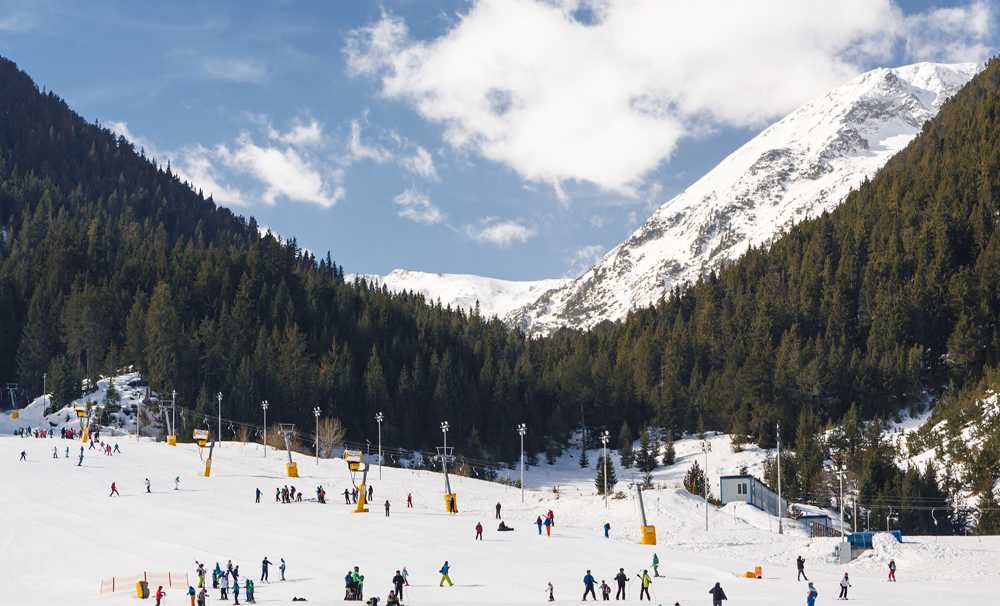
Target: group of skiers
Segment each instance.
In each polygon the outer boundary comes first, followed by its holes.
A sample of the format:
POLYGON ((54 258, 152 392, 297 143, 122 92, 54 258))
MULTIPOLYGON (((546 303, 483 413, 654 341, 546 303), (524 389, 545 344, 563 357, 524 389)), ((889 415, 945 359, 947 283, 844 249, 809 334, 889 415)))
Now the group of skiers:
MULTIPOLYGON (((650 588, 652 584, 652 578, 649 574, 647 568, 635 576, 640 582, 640 588, 639 601, 645 599, 651 602, 650 588)), ((615 600, 626 600, 626 584, 630 579, 622 567, 613 579, 616 583, 617 589, 615 600)), ((589 594, 597 602, 595 590, 597 582, 589 568, 583 578, 584 590, 582 601, 586 601, 589 594)), ((608 602, 611 598, 611 586, 603 579, 600 586, 602 600, 608 602)), ((554 601, 551 583, 549 583, 547 589, 549 593, 549 601, 554 601)))
MULTIPOLYGON (((818 592, 813 582, 809 581, 804 569, 805 565, 805 559, 800 555, 796 557, 797 577, 798 581, 804 580, 808 582, 808 586, 806 594, 806 602, 807 606, 814 606, 818 596, 818 592)), ((839 591, 838 600, 849 600, 848 594, 849 590, 852 586, 848 572, 845 572, 839 582, 839 591)), ((895 582, 896 563, 894 559, 890 559, 887 565, 888 569, 888 582, 895 582)))
MULTIPOLYGON (((283 503, 302 502, 302 493, 297 491, 294 486, 283 485, 285 486, 276 488, 275 499, 275 503, 283 503)), ((259 495, 258 497, 258 503, 259 501, 259 495)))
POLYGON ((551 536, 552 529, 555 525, 554 518, 554 512, 550 510, 544 515, 544 519, 541 515, 537 517, 535 523, 538 529, 538 534, 541 535, 543 527, 547 536, 551 536))

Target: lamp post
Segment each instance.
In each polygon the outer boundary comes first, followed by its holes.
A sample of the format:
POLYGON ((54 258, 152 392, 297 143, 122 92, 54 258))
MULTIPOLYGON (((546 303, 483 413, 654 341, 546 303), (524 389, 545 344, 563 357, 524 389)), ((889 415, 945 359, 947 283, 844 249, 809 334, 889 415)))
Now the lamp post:
POLYGON ((442 421, 440 425, 443 435, 443 441, 444 447, 443 458, 445 474, 447 474, 447 434, 449 430, 450 426, 448 421, 442 421))
POLYGON ((321 410, 318 406, 313 408, 313 412, 315 417, 316 426, 315 443, 315 448, 316 464, 319 465, 319 442, 320 438, 319 425, 319 419, 321 412, 321 410))
POLYGON ((517 430, 520 436, 521 457, 520 462, 520 484, 522 505, 524 502, 524 478, 525 466, 524 443, 524 438, 527 428, 525 423, 522 423, 517 426, 517 430))
POLYGON ((702 441, 701 446, 702 451, 705 456, 704 485, 705 513, 705 530, 708 531, 709 517, 708 486, 708 453, 711 452, 711 444, 707 441, 702 441))
POLYGON ((382 478, 382 465, 383 461, 382 448, 382 442, 381 425, 384 419, 383 413, 380 410, 375 416, 378 426, 378 446, 379 468, 379 480, 383 479, 382 478))
POLYGON ((842 542, 844 539, 844 531, 843 516, 844 498, 843 487, 844 477, 846 473, 846 466, 841 465, 834 468, 839 480, 840 490, 840 497, 838 502, 840 513, 840 527, 842 542))
POLYGON ((264 424, 263 425, 263 445, 264 455, 266 458, 266 448, 267 430, 266 415, 269 404, 268 400, 262 400, 261 407, 263 411, 264 424))
POLYGON ((783 508, 781 494, 782 494, 781 483, 781 444, 780 440, 781 436, 780 421, 776 425, 777 451, 777 473, 778 495, 778 501, 777 505, 778 511, 778 533, 783 535, 783 508))
POLYGON ((609 432, 606 430, 599 436, 603 445, 603 488, 605 507, 608 508, 608 477, 607 466, 608 458, 607 447, 610 436, 609 432))
POLYGON ((221 441, 222 436, 221 425, 221 404, 223 396, 221 391, 217 393, 218 409, 218 430, 216 443, 221 447, 221 441))

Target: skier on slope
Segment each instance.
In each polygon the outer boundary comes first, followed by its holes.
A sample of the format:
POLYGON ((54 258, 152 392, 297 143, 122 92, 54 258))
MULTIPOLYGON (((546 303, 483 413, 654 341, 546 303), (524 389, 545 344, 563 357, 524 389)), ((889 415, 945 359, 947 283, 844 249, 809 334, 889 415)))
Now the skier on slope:
POLYGON ((600 585, 602 596, 603 601, 609 601, 611 594, 611 587, 607 584, 605 580, 602 580, 600 585))
POLYGON ((659 570, 658 571, 660 561, 657 554, 654 553, 652 561, 652 565, 654 572, 654 577, 660 577, 659 570))
POLYGON ((149 478, 147 478, 149 477, 145 478, 145 486, 147 494, 151 494, 151 484, 149 478))
POLYGON ((280 558, 279 570, 280 572, 280 580, 282 581, 286 581, 285 577, 286 565, 284 558, 280 558))
POLYGON ((268 560, 266 556, 262 561, 262 572, 260 582, 268 582, 268 565, 274 564, 268 560))
POLYGON ((796 559, 796 563, 798 574, 797 580, 800 581, 804 578, 807 582, 809 580, 804 571, 805 560, 800 554, 796 559))
POLYGON ((722 601, 728 599, 724 591, 719 582, 716 582, 714 586, 707 592, 712 595, 713 606, 722 606, 722 601))
POLYGON ((450 565, 448 561, 445 561, 439 572, 442 576, 438 587, 443 587, 444 583, 447 582, 451 588, 454 585, 449 575, 450 571, 450 565))
POLYGON ((501 503, 497 502, 495 506, 495 519, 501 519, 501 503))
POLYGON ((25 461, 26 463, 26 451, 22 450, 20 454, 20 456, 19 461, 25 461))
POLYGON ((260 498, 262 494, 262 492, 259 488, 259 487, 255 489, 255 503, 260 503, 260 498))
POLYGON ((408 493, 407 498, 407 506, 408 508, 412 508, 413 506, 412 493, 408 493))
POLYGON ((223 572, 221 576, 219 583, 220 595, 220 600, 228 600, 229 578, 228 572, 223 572))
POLYGON ((385 516, 388 517, 390 516, 390 501, 386 499, 384 506, 385 512, 385 516))
POLYGON ((247 603, 255 603, 254 592, 255 587, 251 578, 247 578, 245 582, 245 591, 246 599, 247 603))
POLYGON ((888 581, 892 582, 896 582, 895 571, 896 573, 896 564, 894 559, 891 559, 888 565, 888 571, 889 569, 888 577, 888 581))
POLYGON ((624 568, 620 568, 618 574, 613 578, 617 583, 616 601, 620 599, 623 600, 627 599, 625 591, 625 585, 628 581, 628 577, 624 572, 624 568))
POLYGON ((844 600, 848 600, 848 590, 851 586, 848 574, 849 573, 845 572, 843 577, 840 582, 840 594, 838 599, 844 600))
POLYGON ((345 488, 344 492, 345 504, 351 504, 350 495, 350 494, 349 490, 345 488))
POLYGON ((158 588, 155 594, 156 606, 160 606, 163 598, 167 594, 163 590, 162 584, 158 588))
POLYGON ((585 586, 585 590, 583 596, 582 601, 586 601, 588 593, 597 602, 597 598, 594 589, 596 581, 591 572, 592 571, 588 569, 585 576, 583 578, 583 582, 585 586))
MULTIPOLYGON (((548 580, 546 590, 548 597, 548 601, 551 602, 555 601, 554 596, 554 587, 551 581, 548 580)), ((596 601, 596 596, 595 599, 596 601)))
POLYGON ((174 490, 176 491, 179 490, 180 478, 181 477, 177 476, 175 478, 175 486, 174 490))
POLYGON ((481 523, 482 522, 477 522, 475 529, 476 534, 475 536, 475 540, 483 540, 483 527, 481 523))
POLYGON ((121 496, 118 490, 115 482, 112 482, 111 487, 111 491, 108 497, 118 495, 116 496, 121 496))
POLYGON ((551 531, 553 524, 553 522, 551 518, 546 517, 543 523, 545 527, 546 535, 550 537, 551 535, 551 531))
POLYGON ((190 606, 195 606, 196 597, 197 593, 193 586, 189 586, 187 593, 189 597, 190 601, 190 606))
POLYGON ((541 535, 542 533, 543 521, 540 515, 536 519, 536 525, 538 529, 538 534, 541 535))
POLYGON ((813 582, 809 582, 807 592, 806 598, 806 602, 807 606, 815 606, 816 600, 818 596, 818 593, 814 586, 813 582))
POLYGON ((405 579, 401 574, 398 569, 392 579, 392 583, 397 596, 399 600, 403 600, 403 590, 405 579))
POLYGON ((648 574, 648 570, 644 569, 641 575, 636 575, 640 580, 641 585, 640 594, 640 600, 641 602, 644 594, 647 600, 651 601, 649 590, 652 580, 648 574))
POLYGON ((605 522, 603 526, 604 537, 609 539, 609 535, 611 527, 609 522, 605 522))

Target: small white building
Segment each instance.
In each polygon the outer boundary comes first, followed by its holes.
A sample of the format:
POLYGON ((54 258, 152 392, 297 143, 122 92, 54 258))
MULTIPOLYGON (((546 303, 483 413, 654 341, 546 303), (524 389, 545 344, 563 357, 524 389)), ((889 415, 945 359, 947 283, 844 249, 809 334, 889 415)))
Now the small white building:
POLYGON ((774 516, 778 516, 779 512, 787 512, 787 502, 784 498, 779 501, 777 493, 756 477, 749 475, 720 476, 720 500, 723 505, 732 502, 745 502, 774 516))

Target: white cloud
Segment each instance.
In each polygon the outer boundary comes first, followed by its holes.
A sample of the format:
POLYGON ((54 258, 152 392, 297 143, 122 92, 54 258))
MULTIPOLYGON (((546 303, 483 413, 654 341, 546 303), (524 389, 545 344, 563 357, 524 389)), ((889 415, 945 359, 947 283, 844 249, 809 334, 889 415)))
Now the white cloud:
POLYGON ((989 54, 990 50, 986 43, 993 26, 994 16, 990 6, 985 2, 980 1, 964 6, 934 9, 927 12, 905 17, 903 23, 907 53, 915 59, 937 61, 956 61, 981 60, 989 54))
POLYGON ((839 2, 805 2, 798 0, 667 2, 660 0, 600 0, 556 3, 531 0, 477 0, 441 37, 427 41, 413 40, 404 21, 386 13, 378 22, 350 33, 344 50, 350 72, 378 78, 383 96, 409 102, 426 120, 442 125, 446 143, 511 167, 526 180, 560 187, 561 181, 585 181, 609 191, 635 196, 644 176, 672 154, 679 139, 723 127, 756 127, 776 118, 874 64, 887 61, 900 46, 909 58, 982 59, 986 34, 992 29, 990 7, 978 2, 963 8, 938 10, 906 17, 892 0, 843 0, 839 2))
POLYGON ((320 145, 324 140, 323 127, 316 119, 311 119, 306 122, 296 121, 288 131, 282 132, 268 126, 268 135, 273 139, 294 146, 320 145))
POLYGON ((210 57, 202 61, 201 66, 203 75, 211 79, 235 82, 259 83, 267 79, 268 71, 264 65, 252 59, 240 58, 210 57))
POLYGON ((577 277, 596 263, 600 259, 604 252, 604 247, 597 245, 587 245, 573 251, 569 256, 569 268, 567 274, 568 277, 577 277))
MULTIPOLYGON (((393 159, 393 154, 388 150, 376 144, 371 146, 366 145, 362 140, 362 122, 357 120, 352 120, 350 127, 350 136, 348 144, 348 148, 350 155, 353 159, 364 159, 371 160, 377 163, 384 163, 393 159)), ((363 121, 367 122, 366 117, 363 121)))
POLYGON ((223 145, 216 147, 217 155, 226 166, 254 177, 265 186, 262 200, 268 204, 274 204, 280 196, 291 201, 314 203, 324 207, 332 207, 344 194, 343 187, 336 181, 331 185, 317 167, 306 157, 291 147, 283 148, 257 145, 247 133, 243 133, 237 139, 232 149, 223 145))
POLYGON ((413 155, 402 158, 400 162, 404 169, 412 173, 425 179, 436 181, 439 179, 433 158, 429 151, 422 146, 417 145, 413 155))
POLYGON ((193 187, 202 191, 204 195, 212 197, 215 202, 230 206, 244 206, 248 204, 245 195, 238 187, 222 184, 215 161, 219 149, 211 150, 200 145, 184 147, 177 155, 173 162, 175 171, 182 179, 191 183, 193 187))
POLYGON ((465 229, 467 235, 471 238, 481 242, 504 248, 516 243, 522 243, 534 237, 537 233, 535 229, 524 225, 520 220, 502 220, 492 217, 487 217, 477 225, 467 225, 465 229))
POLYGON ((418 223, 435 224, 443 222, 446 218, 445 214, 432 204, 428 196, 411 189, 406 189, 393 199, 393 203, 401 207, 397 214, 399 216, 418 223))

